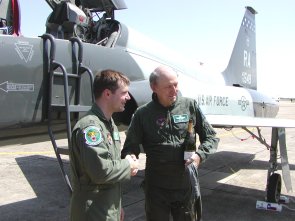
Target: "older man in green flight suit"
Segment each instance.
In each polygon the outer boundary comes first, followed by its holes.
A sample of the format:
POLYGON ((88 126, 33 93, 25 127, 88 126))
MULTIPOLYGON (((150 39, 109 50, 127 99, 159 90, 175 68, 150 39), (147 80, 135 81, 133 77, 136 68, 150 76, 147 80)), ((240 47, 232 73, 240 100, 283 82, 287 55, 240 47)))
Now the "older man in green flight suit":
POLYGON ((130 154, 138 157, 141 143, 146 154, 146 163, 144 188, 145 192, 145 208, 147 221, 169 221, 171 215, 174 221, 190 221, 201 220, 201 209, 199 191, 197 173, 193 179, 188 174, 188 168, 192 168, 196 172, 199 164, 204 161, 212 154, 216 152, 217 147, 219 140, 216 136, 216 133, 210 124, 209 124, 195 100, 189 98, 178 96, 178 77, 176 71, 167 66, 160 66, 154 70, 150 76, 150 85, 153 92, 152 101, 138 108, 134 115, 129 128, 122 152, 122 157, 130 154), (197 133, 200 141, 200 146, 194 151, 189 159, 184 160, 184 140, 187 135, 189 120, 192 119, 194 134, 197 133), (193 194, 197 197, 192 198, 193 194))

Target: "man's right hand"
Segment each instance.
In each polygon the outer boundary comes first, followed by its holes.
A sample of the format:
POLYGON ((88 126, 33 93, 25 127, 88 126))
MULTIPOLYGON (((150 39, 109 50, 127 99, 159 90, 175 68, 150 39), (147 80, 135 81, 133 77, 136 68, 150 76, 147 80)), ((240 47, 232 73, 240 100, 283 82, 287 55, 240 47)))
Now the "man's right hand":
POLYGON ((125 159, 127 159, 130 165, 131 171, 131 176, 135 176, 137 174, 139 166, 139 162, 135 156, 136 155, 126 155, 125 159))

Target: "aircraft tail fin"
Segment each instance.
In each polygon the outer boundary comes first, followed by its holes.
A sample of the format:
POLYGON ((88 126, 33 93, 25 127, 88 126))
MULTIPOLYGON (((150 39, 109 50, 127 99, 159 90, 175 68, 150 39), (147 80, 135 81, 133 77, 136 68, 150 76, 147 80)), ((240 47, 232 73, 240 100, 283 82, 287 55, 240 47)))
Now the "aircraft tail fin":
POLYGON ((255 15, 257 12, 251 7, 247 6, 234 47, 231 56, 230 60, 226 69, 222 72, 226 85, 233 86, 243 87, 252 89, 257 90, 257 77, 256 54, 256 38, 255 15))

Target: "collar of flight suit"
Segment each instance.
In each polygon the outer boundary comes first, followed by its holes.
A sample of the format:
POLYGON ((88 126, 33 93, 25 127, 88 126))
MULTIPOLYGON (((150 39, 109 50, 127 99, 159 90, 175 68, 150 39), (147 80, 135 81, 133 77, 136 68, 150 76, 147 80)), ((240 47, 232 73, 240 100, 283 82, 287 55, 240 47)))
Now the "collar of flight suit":
POLYGON ((95 103, 94 103, 91 108, 91 111, 96 115, 102 120, 106 122, 109 122, 106 118, 100 107, 95 103))
POLYGON ((172 103, 169 107, 165 107, 161 104, 160 103, 158 99, 158 98, 157 94, 153 92, 152 95, 152 99, 154 103, 165 109, 169 109, 167 110, 173 109, 173 108, 175 105, 179 100, 179 95, 177 95, 175 102, 172 103))

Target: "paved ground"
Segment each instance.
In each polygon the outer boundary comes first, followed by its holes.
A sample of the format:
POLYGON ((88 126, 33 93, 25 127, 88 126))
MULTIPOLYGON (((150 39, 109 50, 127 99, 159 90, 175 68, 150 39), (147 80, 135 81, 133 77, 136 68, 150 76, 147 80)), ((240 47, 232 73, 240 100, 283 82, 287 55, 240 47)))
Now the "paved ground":
MULTIPOLYGON (((240 221, 266 220, 271 221, 278 220, 291 221, 295 220, 295 211, 284 208, 282 212, 275 212, 255 209, 256 200, 264 200, 266 180, 269 156, 269 151, 262 145, 240 129, 229 131, 218 129, 218 135, 221 139, 218 152, 200 167, 200 178, 203 201, 204 221, 227 220, 240 221)), ((59 168, 47 134, 6 140, 0 140, 0 221, 6 221, 22 220, 59 221, 68 220, 69 196, 67 189, 60 172, 59 168)), ((142 153, 140 157, 142 171, 128 183, 124 185, 123 203, 125 211, 125 221, 137 221, 144 220, 144 200, 143 193, 139 186, 144 176, 144 167, 145 157, 142 153)), ((288 154, 291 172, 292 186, 295 191, 295 129, 287 129, 287 138, 288 154)), ((295 119, 295 103, 282 102, 279 117, 295 119)), ((270 144, 270 129, 262 128, 262 134, 270 144)), ((283 194, 295 199, 295 193, 287 193, 284 184, 281 190, 283 194)), ((63 134, 59 134, 59 143, 66 143, 63 134)), ((67 170, 68 168, 68 159, 65 155, 64 161, 67 170)), ((286 205, 295 209, 295 202, 286 205)), ((124 134, 121 135, 124 140, 124 134)))

